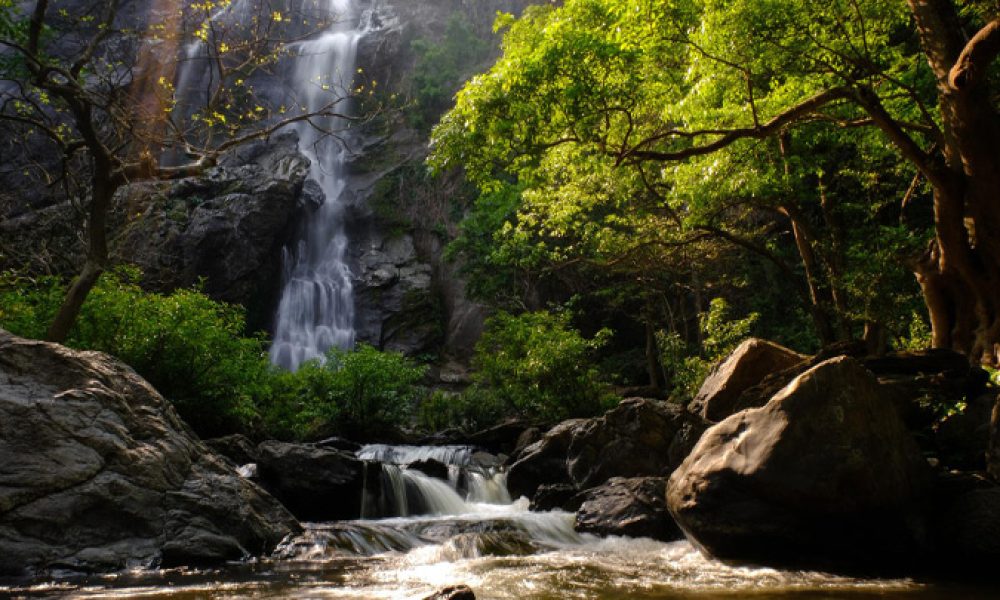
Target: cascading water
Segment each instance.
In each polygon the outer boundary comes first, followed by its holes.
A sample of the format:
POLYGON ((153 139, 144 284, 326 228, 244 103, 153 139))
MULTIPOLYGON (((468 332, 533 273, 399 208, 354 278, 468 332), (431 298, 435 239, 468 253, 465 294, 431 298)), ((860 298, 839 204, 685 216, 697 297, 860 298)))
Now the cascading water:
MULTIPOLYGON (((282 293, 276 316, 274 337, 270 353, 271 363, 294 371, 305 361, 322 357, 330 347, 349 348, 354 344, 354 309, 351 273, 346 261, 347 237, 344 225, 344 167, 348 154, 343 142, 347 121, 338 117, 323 117, 301 122, 297 125, 300 149, 311 161, 310 174, 323 190, 325 201, 311 216, 305 228, 304 236, 294 249, 285 249, 282 293)), ((308 112, 322 111, 336 96, 345 97, 353 85, 357 46, 366 29, 351 0, 328 0, 327 11, 334 24, 317 38, 296 44, 292 82, 297 102, 308 112)))
POLYGON ((0 595, 9 590, 17 597, 63 597, 104 599, 140 596, 160 600, 195 597, 322 598, 337 600, 392 600, 425 598, 438 589, 460 583, 468 584, 482 600, 536 600, 641 598, 647 600, 728 600, 751 596, 760 600, 837 598, 863 600, 874 597, 904 600, 947 600, 958 597, 980 600, 996 598, 993 588, 970 594, 968 589, 930 589, 906 580, 871 580, 827 574, 724 564, 707 558, 686 541, 662 542, 644 538, 600 537, 575 532, 572 512, 529 512, 527 500, 505 501, 506 488, 502 470, 468 447, 378 446, 363 447, 356 455, 366 461, 368 476, 384 475, 390 481, 366 479, 369 484, 393 488, 386 497, 395 507, 379 518, 304 524, 304 532, 283 542, 272 556, 242 565, 232 564, 225 570, 163 571, 144 580, 132 573, 116 574, 106 581, 88 581, 75 587, 4 589, 0 578, 0 595), (431 477, 419 469, 433 469, 442 477, 431 477), (490 485, 476 484, 475 473, 490 485), (468 481, 465 492, 460 481, 468 481))
POLYGON ((506 487, 506 473, 495 465, 477 462, 472 448, 461 446, 393 446, 374 444, 361 448, 357 453, 357 458, 376 465, 380 469, 378 485, 380 492, 375 499, 369 492, 363 495, 368 500, 362 508, 362 518, 379 517, 405 517, 417 515, 461 515, 475 513, 484 509, 482 505, 511 505, 512 501, 506 487), (446 469, 447 479, 429 475, 412 465, 428 461, 446 469))

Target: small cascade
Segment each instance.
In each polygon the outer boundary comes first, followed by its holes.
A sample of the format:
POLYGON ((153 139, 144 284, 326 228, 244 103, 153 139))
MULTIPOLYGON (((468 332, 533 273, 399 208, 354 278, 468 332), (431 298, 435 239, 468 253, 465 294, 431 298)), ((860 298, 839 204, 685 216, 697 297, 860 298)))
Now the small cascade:
MULTIPOLYGON (((506 474, 501 468, 475 463, 475 450, 466 446, 395 446, 376 444, 362 447, 355 455, 372 467, 379 464, 381 471, 376 501, 367 500, 361 517, 405 517, 417 515, 460 515, 474 513, 481 510, 483 504, 510 505, 512 501, 506 487, 506 474), (444 470, 441 477, 434 477, 415 467, 428 462, 433 463, 444 470)), ((374 495, 368 490, 367 486, 363 497, 370 500, 374 495)))

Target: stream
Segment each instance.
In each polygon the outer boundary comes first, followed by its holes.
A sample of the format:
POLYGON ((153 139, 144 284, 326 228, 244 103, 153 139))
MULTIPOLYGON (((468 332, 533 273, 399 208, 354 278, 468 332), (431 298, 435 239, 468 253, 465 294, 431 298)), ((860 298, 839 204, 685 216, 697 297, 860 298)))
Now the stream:
POLYGON ((510 500, 502 470, 477 463, 473 449, 458 447, 365 446, 358 453, 382 479, 378 496, 371 498, 364 510, 374 516, 357 520, 306 524, 303 534, 284 541, 270 557, 217 569, 132 570, 115 574, 0 587, 0 597, 29 598, 169 598, 174 599, 243 598, 420 599, 443 587, 463 583, 470 586, 480 600, 533 599, 676 599, 761 598, 830 599, 834 598, 983 599, 1000 597, 1000 589, 896 579, 861 579, 817 572, 728 565, 703 557, 687 540, 667 543, 644 539, 601 537, 574 532, 574 514, 561 511, 531 512, 526 499, 510 500), (410 465, 428 459, 447 465, 447 479, 429 476, 410 465))

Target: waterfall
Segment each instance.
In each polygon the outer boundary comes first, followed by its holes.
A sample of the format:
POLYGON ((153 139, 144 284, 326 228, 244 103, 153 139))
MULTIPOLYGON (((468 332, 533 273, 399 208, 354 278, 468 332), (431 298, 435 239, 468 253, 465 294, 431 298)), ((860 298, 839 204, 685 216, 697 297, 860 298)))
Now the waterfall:
MULTIPOLYGON (((303 237, 294 248, 284 250, 283 288, 276 316, 274 338, 270 353, 271 363, 294 371, 305 361, 322 357, 330 347, 348 348, 354 345, 354 309, 351 273, 346 261, 347 238, 345 228, 344 168, 348 156, 342 138, 348 124, 343 118, 327 117, 297 123, 300 149, 311 161, 310 175, 322 188, 326 200, 309 218, 303 237)), ((357 44, 366 31, 350 0, 330 0, 327 9, 333 24, 317 38, 300 42, 291 47, 295 53, 291 76, 292 100, 311 112, 322 110, 334 97, 346 95, 353 85, 357 44)), ((337 108, 347 110, 346 103, 337 108)))

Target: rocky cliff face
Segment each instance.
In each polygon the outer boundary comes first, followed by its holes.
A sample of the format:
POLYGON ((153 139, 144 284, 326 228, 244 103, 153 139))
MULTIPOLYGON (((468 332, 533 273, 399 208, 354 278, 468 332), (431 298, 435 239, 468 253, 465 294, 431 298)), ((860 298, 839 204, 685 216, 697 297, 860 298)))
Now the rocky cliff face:
POLYGON ((396 106, 403 106, 364 131, 356 142, 357 152, 351 164, 348 186, 352 209, 350 213, 351 262, 355 275, 358 339, 380 347, 412 353, 441 350, 453 357, 468 356, 481 333, 484 308, 468 300, 457 266, 443 258, 444 245, 455 234, 458 218, 456 196, 469 193, 455 174, 432 181, 427 178, 423 162, 426 156, 430 122, 436 119, 466 78, 488 67, 500 41, 490 30, 497 11, 520 13, 530 2, 522 0, 369 0, 375 30, 363 39, 359 47, 358 64, 367 79, 377 81, 385 98, 396 97, 396 106), (413 75, 428 67, 424 62, 437 55, 425 49, 451 43, 456 27, 484 40, 482 53, 453 61, 447 66, 454 77, 438 82, 447 90, 443 104, 419 105, 422 99, 413 75))
MULTIPOLYGON (((490 28, 497 11, 519 12, 530 2, 515 0, 358 0, 358 7, 370 17, 371 30, 358 47, 359 81, 377 82, 378 98, 395 107, 345 139, 352 153, 347 180, 349 260, 355 283, 357 340, 412 354, 440 352, 457 357, 467 356, 481 331, 483 308, 467 300, 456 266, 443 259, 443 250, 461 216, 455 197, 468 192, 455 174, 433 182, 426 177, 424 165, 430 125, 450 103, 451 96, 467 77, 487 67, 499 43, 490 28), (435 72, 441 54, 427 50, 452 43, 456 23, 482 45, 476 53, 448 60, 447 76, 435 82, 438 94, 434 102, 421 104, 421 84, 414 80, 414 71, 435 72)), ((215 298, 246 305, 252 329, 270 329, 280 284, 283 248, 294 241, 299 225, 322 200, 318 188, 307 180, 309 162, 296 151, 294 137, 285 135, 244 148, 203 176, 170 183, 154 182, 131 185, 119 198, 114 215, 115 261, 139 264, 151 289, 166 290, 205 280, 205 291, 215 298)), ((23 186, 16 193, 20 200, 0 198, 0 266, 73 274, 83 257, 80 235, 85 199, 55 203, 53 193, 37 203, 26 202, 23 186)), ((275 76, 254 81, 261 98, 279 104, 288 100, 288 84, 278 67, 275 76)), ((131 0, 126 22, 138 25, 146 13, 142 0, 131 0)), ((0 182, 18 178, 7 172, 0 182)))

